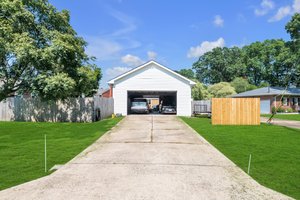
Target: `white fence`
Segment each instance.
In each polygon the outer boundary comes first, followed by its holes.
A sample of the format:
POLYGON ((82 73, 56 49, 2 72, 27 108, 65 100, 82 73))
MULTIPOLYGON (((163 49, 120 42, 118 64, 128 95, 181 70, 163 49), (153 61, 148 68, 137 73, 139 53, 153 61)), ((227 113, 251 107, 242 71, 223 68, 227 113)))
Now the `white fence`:
POLYGON ((39 122, 43 121, 50 122, 90 122, 103 119, 109 117, 113 112, 113 98, 102 98, 98 97, 90 98, 71 98, 67 100, 63 101, 53 102, 44 102, 37 98, 25 98, 15 97, 13 98, 9 98, 4 101, 0 102, 0 121, 34 121, 39 122), (100 111, 101 115, 97 116, 96 110, 100 111))
POLYGON ((201 100, 197 101, 192 101, 192 112, 193 114, 206 113, 210 113, 211 111, 211 100, 201 100))

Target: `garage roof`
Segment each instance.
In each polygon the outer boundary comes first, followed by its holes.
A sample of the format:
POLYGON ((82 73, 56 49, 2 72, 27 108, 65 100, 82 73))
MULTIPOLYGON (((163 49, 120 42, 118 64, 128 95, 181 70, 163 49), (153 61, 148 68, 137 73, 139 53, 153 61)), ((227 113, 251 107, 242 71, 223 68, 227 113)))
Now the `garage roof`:
POLYGON ((114 78, 109 81, 108 80, 108 84, 114 84, 115 82, 116 81, 122 78, 127 76, 132 73, 141 69, 151 64, 154 64, 159 67, 164 69, 164 70, 168 71, 176 76, 181 78, 182 79, 186 80, 190 85, 194 85, 197 84, 193 81, 183 76, 168 68, 162 65, 155 61, 151 60, 137 67, 130 70, 129 71, 122 74, 114 78))

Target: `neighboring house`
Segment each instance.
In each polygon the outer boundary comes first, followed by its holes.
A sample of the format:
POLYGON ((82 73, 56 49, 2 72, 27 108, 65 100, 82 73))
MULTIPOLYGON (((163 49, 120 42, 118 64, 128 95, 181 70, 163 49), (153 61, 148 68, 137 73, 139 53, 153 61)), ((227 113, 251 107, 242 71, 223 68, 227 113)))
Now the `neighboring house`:
POLYGON ((300 88, 289 88, 286 90, 282 87, 266 87, 262 88, 256 89, 249 91, 248 91, 234 95, 231 96, 236 98, 243 97, 259 97, 261 101, 261 107, 260 105, 261 113, 271 113, 272 106, 273 107, 277 107, 281 105, 283 109, 287 109, 290 108, 294 110, 294 111, 298 111, 300 107, 300 88), (283 94, 283 98, 281 98, 282 96, 283 94))
POLYGON ((175 106, 177 111, 177 115, 184 116, 191 116, 192 113, 191 108, 191 88, 195 83, 170 69, 154 61, 149 61, 144 64, 133 69, 109 81, 108 83, 110 86, 113 95, 114 101, 114 113, 119 114, 126 115, 130 113, 129 111, 131 102, 134 98, 158 98, 161 104, 162 101, 163 105, 170 105, 175 106))
POLYGON ((112 89, 110 88, 108 89, 106 89, 106 90, 102 92, 101 97, 110 98, 112 97, 112 89))
POLYGON ((107 98, 111 98, 112 96, 112 92, 111 88, 105 88, 107 89, 100 88, 94 96, 97 96, 107 98))

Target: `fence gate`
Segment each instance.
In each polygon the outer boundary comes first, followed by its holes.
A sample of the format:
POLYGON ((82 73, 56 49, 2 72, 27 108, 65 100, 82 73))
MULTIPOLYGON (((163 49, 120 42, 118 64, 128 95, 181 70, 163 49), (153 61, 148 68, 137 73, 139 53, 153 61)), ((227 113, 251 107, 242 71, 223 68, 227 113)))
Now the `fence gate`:
POLYGON ((215 125, 259 125, 260 123, 260 99, 258 98, 213 98, 212 101, 212 124, 215 125))

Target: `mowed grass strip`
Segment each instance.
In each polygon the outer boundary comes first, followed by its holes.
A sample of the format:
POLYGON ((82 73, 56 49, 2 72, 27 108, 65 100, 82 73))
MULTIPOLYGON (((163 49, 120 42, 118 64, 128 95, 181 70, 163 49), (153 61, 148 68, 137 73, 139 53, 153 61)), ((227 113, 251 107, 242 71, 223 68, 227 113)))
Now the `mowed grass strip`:
MULTIPOLYGON (((274 117, 274 118, 279 119, 287 120, 300 121, 300 114, 276 114, 274 117)), ((272 114, 263 114, 260 116, 264 117, 268 117, 268 119, 271 115, 272 114)))
POLYGON ((247 173, 249 155, 252 154, 252 159, 250 175, 261 184, 265 186, 300 200, 300 130, 283 127, 279 126, 263 124, 259 126, 226 126, 222 125, 212 126, 210 119, 200 118, 192 118, 182 117, 183 122, 184 121, 214 146, 230 159, 243 170, 247 173))
POLYGON ((45 123, 23 122, 0 122, 0 190, 19 184, 47 175, 44 171, 44 135, 47 134, 47 164, 49 169, 56 164, 64 164, 73 158, 119 122, 123 118, 116 118, 112 119, 106 119, 102 121, 93 123, 45 123))

